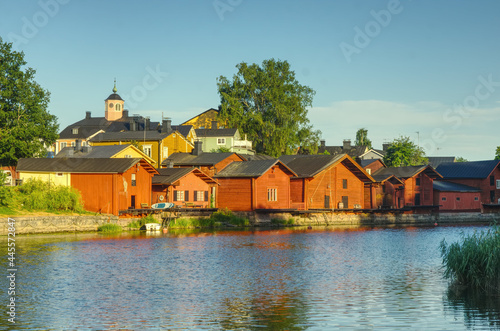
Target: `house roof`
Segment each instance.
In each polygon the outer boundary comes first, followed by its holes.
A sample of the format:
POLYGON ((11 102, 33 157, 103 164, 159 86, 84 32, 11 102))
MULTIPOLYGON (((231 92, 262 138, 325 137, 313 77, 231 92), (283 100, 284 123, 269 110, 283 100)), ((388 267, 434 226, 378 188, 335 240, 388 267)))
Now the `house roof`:
POLYGON ((386 152, 382 150, 372 149, 374 148, 367 150, 366 152, 361 155, 358 156, 362 157, 371 152, 377 154, 382 158, 386 155, 386 152))
POLYGON ((89 151, 84 147, 77 151, 76 152, 75 147, 66 147, 61 150, 54 158, 110 158, 114 156, 120 152, 128 149, 132 149, 141 154, 144 159, 153 164, 157 162, 150 157, 145 154, 133 145, 127 144, 120 145, 91 146, 89 151))
POLYGON ((107 99, 105 99, 105 101, 108 100, 118 100, 125 101, 116 93, 111 94, 110 97, 109 95, 107 99))
POLYGON ((383 159, 362 159, 361 161, 360 159, 360 164, 363 168, 371 164, 376 161, 380 161, 385 167, 385 165, 382 160, 383 159))
POLYGON ((198 177, 204 181, 209 184, 217 184, 217 181, 200 170, 196 168, 164 168, 162 169, 158 169, 159 174, 154 176, 152 180, 153 185, 178 185, 178 181, 187 175, 193 173, 198 177))
POLYGON ((448 157, 444 157, 440 156, 441 157, 427 157, 428 161, 428 165, 429 164, 436 169, 441 163, 455 162, 456 158, 453 156, 448 157))
POLYGON ((230 164, 216 175, 215 178, 228 177, 259 177, 266 173, 270 169, 274 166, 278 164, 282 166, 294 176, 296 176, 296 173, 283 163, 279 160, 274 160, 271 159, 267 160, 261 160, 238 162, 234 162, 230 164))
POLYGON ((366 146, 351 146, 350 149, 344 149, 343 146, 320 146, 317 153, 321 154, 325 152, 326 149, 330 155, 347 154, 353 158, 358 157, 359 157, 367 152, 367 150, 368 150, 366 146))
POLYGON ((90 141, 95 142, 118 141, 127 141, 136 140, 140 141, 145 140, 151 141, 152 140, 161 140, 169 136, 170 134, 175 133, 175 131, 168 133, 163 133, 156 131, 126 131, 124 132, 109 132, 101 133, 92 138, 90 141))
POLYGON ((182 135, 187 138, 190 132, 193 127, 192 125, 178 125, 176 126, 171 126, 172 130, 177 131, 182 135))
POLYGON ((438 181, 434 181, 433 184, 433 189, 437 191, 459 192, 481 192, 481 190, 477 188, 465 185, 440 180, 438 181))
POLYGON ((239 156, 242 160, 246 160, 243 157, 236 153, 231 152, 226 152, 224 153, 203 153, 199 155, 194 155, 190 153, 174 153, 162 162, 163 167, 164 166, 168 165, 171 160, 175 166, 211 166, 215 165, 229 157, 235 154, 239 156))
POLYGON ((455 179, 462 178, 473 179, 471 178, 480 179, 485 179, 492 173, 495 168, 499 167, 500 160, 487 160, 485 161, 461 162, 451 162, 443 163, 438 166, 436 170, 446 179, 450 179, 455 178, 455 179))
POLYGON ((211 108, 191 118, 185 122, 180 125, 185 125, 183 124, 189 122, 198 117, 210 111, 217 111, 215 112, 219 113, 219 110, 217 109, 211 108))
POLYGON ((56 158, 26 158, 18 160, 17 171, 22 172, 52 172, 75 173, 123 173, 138 163, 145 167, 150 173, 157 173, 156 169, 151 166, 148 162, 140 158, 56 158))
POLYGON ((392 175, 393 175, 399 178, 408 178, 413 177, 423 172, 430 177, 434 179, 443 177, 429 165, 422 165, 420 166, 391 167, 379 169, 373 173, 374 178, 378 180, 380 178, 387 178, 392 175))
POLYGON ((298 178, 310 178, 315 176, 324 170, 339 163, 341 163, 363 181, 367 181, 374 182, 373 178, 350 157, 346 154, 339 155, 282 155, 279 159, 296 172, 298 178))
POLYGON ((223 129, 195 129, 195 134, 196 132, 197 137, 233 137, 237 134, 238 130, 237 128, 225 128, 223 129))

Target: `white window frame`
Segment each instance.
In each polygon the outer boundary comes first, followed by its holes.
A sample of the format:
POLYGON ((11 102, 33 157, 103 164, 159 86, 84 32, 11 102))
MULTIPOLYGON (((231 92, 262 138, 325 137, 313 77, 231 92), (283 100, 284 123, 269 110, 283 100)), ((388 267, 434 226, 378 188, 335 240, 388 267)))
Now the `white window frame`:
POLYGON ((71 143, 71 147, 75 147, 76 144, 75 141, 72 141, 71 143))
POLYGON ((66 147, 67 147, 67 142, 60 142, 60 148, 61 150, 66 147))
POLYGON ((217 145, 226 145, 226 138, 217 138, 217 145))
POLYGON ((366 169, 366 171, 370 176, 371 174, 371 169, 367 168, 369 169, 366 169))
POLYGON ((72 130, 72 134, 78 134, 78 128, 73 128, 72 130))
POLYGON ((168 146, 164 146, 163 149, 163 159, 169 158, 168 157, 168 146))
POLYGON ((500 180, 497 179, 496 182, 496 189, 500 189, 500 180))
POLYGON ((183 190, 178 190, 176 191, 177 193, 176 201, 186 201, 184 200, 185 196, 184 195, 185 191, 183 190))
POLYGON ((205 199, 205 191, 196 191, 196 200, 194 201, 204 201, 205 199))
POLYGON ((270 202, 274 202, 278 201, 277 190, 277 188, 267 188, 267 194, 269 203, 270 202))
POLYGON ((144 153, 150 157, 152 157, 152 145, 148 144, 150 145, 142 145, 142 149, 144 153))

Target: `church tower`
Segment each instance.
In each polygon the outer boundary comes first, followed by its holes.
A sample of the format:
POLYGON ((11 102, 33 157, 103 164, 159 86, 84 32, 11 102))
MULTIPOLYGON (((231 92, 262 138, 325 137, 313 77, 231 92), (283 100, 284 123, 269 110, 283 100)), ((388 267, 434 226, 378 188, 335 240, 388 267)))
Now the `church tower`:
POLYGON ((117 92, 116 83, 116 78, 114 84, 113 92, 105 101, 105 116, 106 120, 111 121, 113 121, 121 118, 123 114, 124 100, 115 92, 117 92))

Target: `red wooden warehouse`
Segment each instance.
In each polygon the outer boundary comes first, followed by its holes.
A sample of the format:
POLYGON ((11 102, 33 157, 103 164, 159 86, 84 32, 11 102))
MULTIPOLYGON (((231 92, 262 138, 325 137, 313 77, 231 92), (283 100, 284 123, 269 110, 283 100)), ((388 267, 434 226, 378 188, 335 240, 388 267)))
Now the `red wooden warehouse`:
POLYGON ((477 188, 471 187, 466 185, 449 182, 442 180, 434 181, 433 185, 434 191, 434 205, 439 205, 439 212, 481 212, 481 207, 480 196, 481 190, 477 188))
POLYGON ((215 202, 212 193, 212 187, 216 186, 218 182, 197 168, 164 168, 158 170, 159 174, 153 177, 153 202, 170 202, 182 207, 202 207, 206 208, 215 206, 215 202))
POLYGON ((347 209, 358 208, 365 208, 365 183, 374 183, 373 178, 357 163, 347 154, 339 155, 286 155, 279 158, 298 175, 291 179, 291 193, 292 207, 298 209, 322 209, 343 208, 347 209))
POLYGON ((233 162, 215 176, 219 183, 217 206, 219 208, 227 208, 234 211, 250 211, 258 209, 288 209, 291 207, 290 198, 290 177, 295 176, 294 172, 279 160, 254 160, 256 161, 233 162))

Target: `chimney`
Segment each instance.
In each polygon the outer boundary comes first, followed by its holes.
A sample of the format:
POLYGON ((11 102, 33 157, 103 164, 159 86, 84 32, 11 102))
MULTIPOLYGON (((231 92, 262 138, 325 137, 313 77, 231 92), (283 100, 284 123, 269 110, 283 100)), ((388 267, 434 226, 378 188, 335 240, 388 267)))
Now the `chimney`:
POLYGON ((164 119, 162 123, 161 133, 168 133, 168 134, 172 132, 171 121, 170 119, 164 119))
POLYGON ((216 121, 212 121, 211 124, 211 129, 218 129, 218 122, 216 121))
POLYGON ((127 118, 129 115, 129 111, 127 110, 123 110, 122 114, 122 118, 127 118))
POLYGON ((325 147, 326 141, 322 139, 321 141, 320 139, 320 146, 323 150, 326 146, 325 147))
POLYGON ((129 122, 130 127, 129 130, 132 131, 136 131, 136 124, 134 119, 130 119, 129 122))
POLYGON ((91 112, 90 111, 86 111, 86 117, 84 118, 89 119, 91 118, 91 112))
POLYGON ((173 160, 167 160, 167 168, 173 168, 174 163, 173 160))
POLYGON ((77 152, 79 152, 80 151, 82 146, 81 144, 81 140, 77 139, 75 143, 75 148, 73 149, 77 152))
POLYGON ((197 156, 202 154, 203 153, 202 148, 202 141, 198 141, 200 140, 194 142, 194 149, 192 151, 192 155, 196 155, 197 156))
POLYGON ((385 151, 386 153, 388 149, 391 144, 389 143, 383 143, 382 145, 384 153, 385 151))
POLYGON ((346 151, 351 149, 351 141, 350 139, 346 139, 344 140, 343 141, 343 151, 346 151))
POLYGON ((144 129, 145 131, 149 131, 150 129, 150 118, 146 118, 145 128, 144 129))

